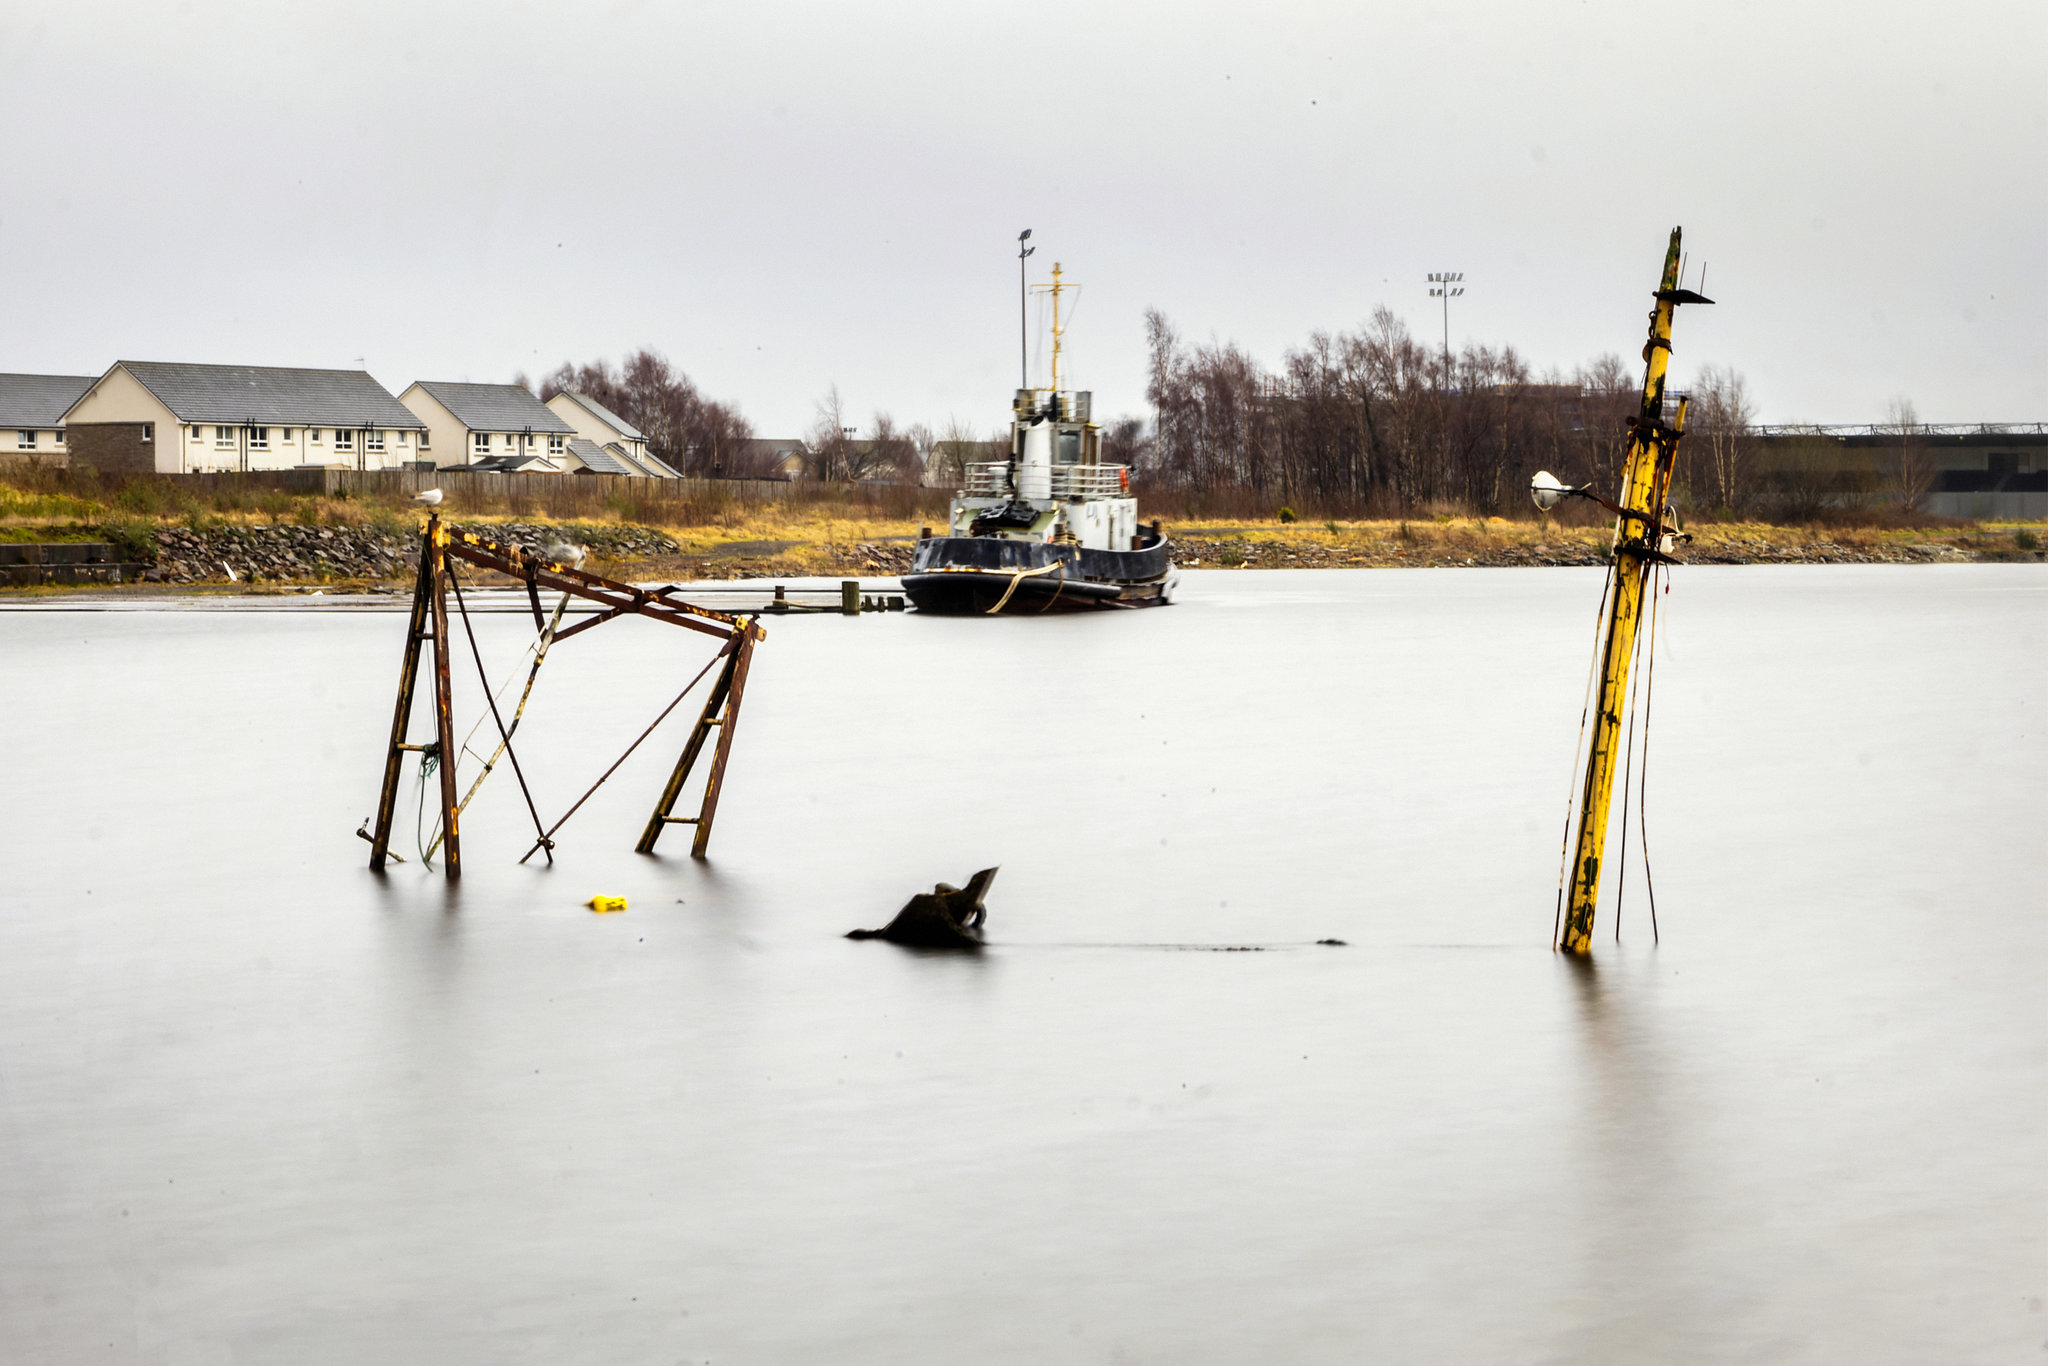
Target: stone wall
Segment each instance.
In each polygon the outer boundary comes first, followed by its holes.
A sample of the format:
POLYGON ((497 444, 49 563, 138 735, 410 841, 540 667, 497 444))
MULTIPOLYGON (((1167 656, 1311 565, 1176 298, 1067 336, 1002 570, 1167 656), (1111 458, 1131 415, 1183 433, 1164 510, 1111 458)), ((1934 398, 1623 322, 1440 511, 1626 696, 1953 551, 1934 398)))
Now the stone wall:
MULTIPOLYGON (((156 563, 143 577, 149 581, 179 583, 233 578, 240 582, 358 579, 405 581, 416 571, 420 544, 418 533, 391 534, 372 527, 316 527, 277 525, 217 528, 201 531, 167 527, 156 532, 156 563)), ((681 546, 669 535, 645 527, 557 526, 542 524, 490 524, 475 528, 487 538, 542 553, 556 541, 580 545, 599 557, 629 559, 675 554, 681 546)), ((482 572, 464 568, 465 577, 482 572)))

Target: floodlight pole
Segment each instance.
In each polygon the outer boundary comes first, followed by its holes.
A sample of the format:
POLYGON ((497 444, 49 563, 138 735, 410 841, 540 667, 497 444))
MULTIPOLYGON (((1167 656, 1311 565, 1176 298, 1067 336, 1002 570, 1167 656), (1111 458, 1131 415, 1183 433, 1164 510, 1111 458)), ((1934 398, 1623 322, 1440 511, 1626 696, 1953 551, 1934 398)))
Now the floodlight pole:
POLYGON ((1463 272, 1434 272, 1427 277, 1432 286, 1431 296, 1443 298, 1443 352, 1448 376, 1451 361, 1448 343, 1448 305, 1450 298, 1463 295, 1464 291, 1462 284, 1463 272))
POLYGON ((1032 236, 1032 230, 1027 228, 1019 235, 1020 289, 1020 388, 1029 388, 1028 367, 1028 295, 1025 260, 1036 250, 1022 244, 1032 236))

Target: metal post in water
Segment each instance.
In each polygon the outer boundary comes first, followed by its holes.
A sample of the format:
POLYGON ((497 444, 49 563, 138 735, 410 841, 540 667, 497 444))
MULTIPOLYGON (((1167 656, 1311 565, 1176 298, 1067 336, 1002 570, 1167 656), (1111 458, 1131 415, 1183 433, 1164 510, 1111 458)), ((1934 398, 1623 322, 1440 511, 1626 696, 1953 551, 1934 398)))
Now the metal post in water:
POLYGON ((458 880, 461 874, 455 763, 457 751, 452 714, 451 650, 448 635, 446 547, 448 534, 439 521, 438 514, 432 514, 426 528, 424 553, 430 561, 434 659, 434 704, 437 733, 442 814, 444 868, 448 881, 458 880))
POLYGON ((1644 354, 1646 369, 1640 411, 1630 424, 1631 440, 1619 503, 1606 505, 1617 511, 1612 589, 1601 648, 1598 692, 1591 714, 1592 736, 1578 808, 1578 826, 1571 860, 1569 897, 1556 947, 1572 954, 1588 954, 1597 905, 1610 799, 1622 739, 1629 673, 1651 564, 1667 559, 1662 548, 1666 499, 1684 419, 1682 404, 1675 424, 1663 421, 1663 404, 1673 316, 1677 303, 1712 301, 1678 287, 1681 229, 1671 233, 1644 354))
POLYGON ((430 559, 423 547, 411 612, 392 729, 371 842, 370 869, 381 872, 386 862, 404 753, 421 749, 406 742, 432 587, 430 559))

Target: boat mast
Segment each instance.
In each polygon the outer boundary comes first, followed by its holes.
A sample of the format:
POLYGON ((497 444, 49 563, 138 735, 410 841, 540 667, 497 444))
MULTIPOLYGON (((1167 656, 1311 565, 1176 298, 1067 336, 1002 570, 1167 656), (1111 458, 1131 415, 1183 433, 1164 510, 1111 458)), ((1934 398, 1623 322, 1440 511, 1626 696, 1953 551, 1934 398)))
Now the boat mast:
POLYGON ((1060 294, 1065 289, 1079 287, 1073 283, 1062 281, 1062 266, 1056 262, 1052 269, 1052 282, 1032 287, 1037 290, 1050 293, 1052 302, 1052 339, 1051 386, 1049 392, 1053 395, 1056 419, 1063 419, 1065 415, 1059 410, 1058 396, 1061 391, 1059 369, 1062 337, 1064 330, 1059 311, 1060 294))
POLYGON ((1619 504, 1614 545, 1614 582, 1601 650, 1599 691, 1592 718, 1592 738, 1580 803, 1569 900, 1556 947, 1576 955, 1589 954, 1613 780, 1620 749, 1629 675, 1651 565, 1667 559, 1660 544, 1665 531, 1663 518, 1677 446, 1684 428, 1685 404, 1681 399, 1674 423, 1662 419, 1674 308, 1679 303, 1712 301, 1679 287, 1681 229, 1672 229, 1644 354, 1646 369, 1639 415, 1629 423, 1631 438, 1619 504))
POLYGON ((1056 404, 1060 389, 1059 378, 1059 361, 1063 331, 1059 311, 1059 297, 1063 286, 1061 280, 1062 269, 1060 263, 1055 262, 1052 272, 1053 280, 1050 288, 1052 311, 1052 338, 1051 385, 1056 404))

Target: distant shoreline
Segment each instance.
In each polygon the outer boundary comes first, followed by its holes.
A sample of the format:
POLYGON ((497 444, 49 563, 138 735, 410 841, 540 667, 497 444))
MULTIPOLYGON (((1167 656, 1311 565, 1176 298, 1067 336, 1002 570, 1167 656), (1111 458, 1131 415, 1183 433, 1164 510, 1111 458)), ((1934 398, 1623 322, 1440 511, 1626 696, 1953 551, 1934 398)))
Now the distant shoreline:
MULTIPOLYGON (((896 576, 908 571, 922 525, 916 520, 770 518, 666 529, 612 521, 520 521, 480 518, 462 521, 486 536, 540 548, 559 539, 585 548, 592 572, 634 582, 896 576)), ((201 530, 175 524, 131 531, 107 558, 123 562, 126 584, 6 584, 5 594, 104 593, 145 595, 166 590, 409 592, 419 539, 410 519, 313 526, 251 519, 213 522, 201 530)), ((1179 567, 1192 569, 1477 568, 1593 566, 1605 563, 1612 527, 1470 518, 1399 521, 1166 525, 1179 567)), ((1697 527, 1675 556, 1690 564, 1888 564, 2043 561, 2043 535, 2023 526, 1843 527, 1713 523, 1697 527)), ((32 525, 0 524, 0 540, 58 543, 96 539, 90 524, 32 525)))

